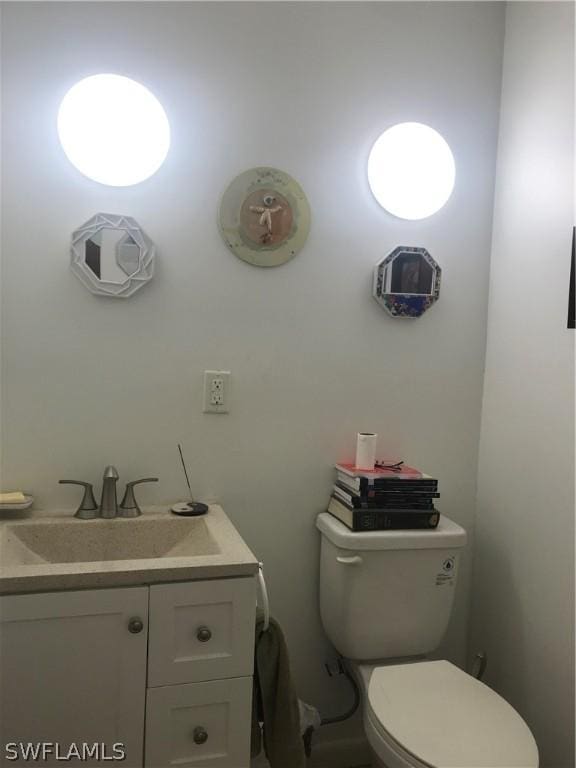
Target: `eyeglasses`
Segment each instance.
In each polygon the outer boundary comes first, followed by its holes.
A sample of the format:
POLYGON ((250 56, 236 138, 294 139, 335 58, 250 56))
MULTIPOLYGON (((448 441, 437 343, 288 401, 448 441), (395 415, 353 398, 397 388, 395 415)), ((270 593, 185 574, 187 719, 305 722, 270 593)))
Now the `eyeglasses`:
POLYGON ((379 461, 375 461, 375 469, 385 469, 389 470, 393 472, 401 472, 404 462, 405 461, 400 461, 391 464, 379 461))

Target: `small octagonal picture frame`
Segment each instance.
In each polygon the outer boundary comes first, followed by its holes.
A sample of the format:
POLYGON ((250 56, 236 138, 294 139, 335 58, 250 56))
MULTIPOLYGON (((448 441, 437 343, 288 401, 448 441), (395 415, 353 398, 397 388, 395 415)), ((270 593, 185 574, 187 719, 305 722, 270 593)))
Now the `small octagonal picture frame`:
POLYGON ((421 316, 439 299, 442 270, 426 248, 411 246, 397 246, 384 258, 375 265, 373 281, 373 297, 393 318, 416 318, 421 316))

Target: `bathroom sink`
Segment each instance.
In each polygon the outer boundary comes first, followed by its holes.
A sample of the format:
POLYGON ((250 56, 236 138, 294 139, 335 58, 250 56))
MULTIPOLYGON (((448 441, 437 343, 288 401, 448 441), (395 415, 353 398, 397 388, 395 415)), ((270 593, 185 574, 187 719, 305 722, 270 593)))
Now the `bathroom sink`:
POLYGON ((68 521, 34 522, 27 525, 12 526, 11 534, 31 552, 50 563, 77 563, 119 560, 152 559, 168 557, 209 555, 217 554, 220 550, 216 542, 210 534, 204 520, 200 518, 187 519, 170 517, 159 519, 141 518, 82 521, 74 519, 68 521))
POLYGON ((208 513, 201 517, 179 517, 153 507, 138 518, 79 520, 70 513, 38 513, 26 519, 0 521, 0 594, 40 590, 148 584, 172 581, 254 575, 258 569, 258 562, 219 505, 210 505, 208 513))

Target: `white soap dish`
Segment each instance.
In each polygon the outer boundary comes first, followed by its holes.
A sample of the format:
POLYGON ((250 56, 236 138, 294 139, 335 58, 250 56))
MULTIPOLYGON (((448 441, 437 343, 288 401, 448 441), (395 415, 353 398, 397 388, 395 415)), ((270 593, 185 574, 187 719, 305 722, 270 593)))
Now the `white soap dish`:
POLYGON ((6 503, 0 503, 0 512, 5 511, 25 510, 31 507, 34 502, 34 497, 26 494, 24 494, 25 501, 17 503, 12 502, 6 503))

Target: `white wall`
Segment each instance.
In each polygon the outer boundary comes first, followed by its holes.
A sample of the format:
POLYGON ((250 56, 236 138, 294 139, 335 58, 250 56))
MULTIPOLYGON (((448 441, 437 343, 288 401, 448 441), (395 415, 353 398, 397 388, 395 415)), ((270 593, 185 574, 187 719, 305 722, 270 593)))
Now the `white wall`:
MULTIPOLYGON (((45 507, 74 506, 74 490, 57 484, 59 477, 99 481, 104 464, 115 463, 123 480, 158 474, 161 484, 141 490, 142 502, 170 502, 185 494, 175 444, 182 440, 198 496, 219 499, 252 548, 266 564, 273 610, 286 630, 301 695, 331 713, 346 701, 345 685, 325 679, 323 664, 327 648, 317 613, 318 538, 312 523, 329 499, 333 461, 351 455, 357 430, 378 431, 381 452, 394 453, 441 478, 442 510, 469 529, 472 525, 484 355, 487 290, 504 8, 497 3, 439 3, 125 3, 6 3, 3 30, 3 400, 2 404, 3 486, 29 489, 45 507), (121 72, 147 84, 165 105, 173 128, 173 145, 166 164, 154 178, 133 188, 111 189, 86 180, 68 164, 58 143, 54 122, 59 100, 77 79, 99 71, 121 72), (229 254, 216 229, 217 201, 232 177, 255 164, 271 164, 290 172, 308 192, 314 220, 306 248, 291 262, 278 269, 260 271, 229 254), (366 185, 365 164, 373 140, 389 125, 406 119, 427 122, 444 134, 455 154, 458 177, 452 200, 435 216, 418 224, 394 219, 377 206, 366 185), (158 245, 160 256, 155 281, 128 301, 105 300, 89 294, 67 267, 70 232, 99 210, 134 215, 158 245), (371 298, 372 265, 397 244, 425 245, 443 268, 441 300, 418 321, 391 320, 371 298), (215 367, 233 371, 233 406, 228 417, 201 414, 202 371, 215 367)), ((453 622, 442 652, 462 664, 465 658, 468 576, 466 559, 453 622)))
POLYGON ((489 323, 479 468, 471 652, 487 649, 489 661, 486 679, 526 717, 540 747, 542 768, 572 768, 574 757, 574 332, 566 329, 570 247, 573 218, 574 100, 574 7, 572 3, 510 3, 507 10, 493 243, 490 279, 489 323))

